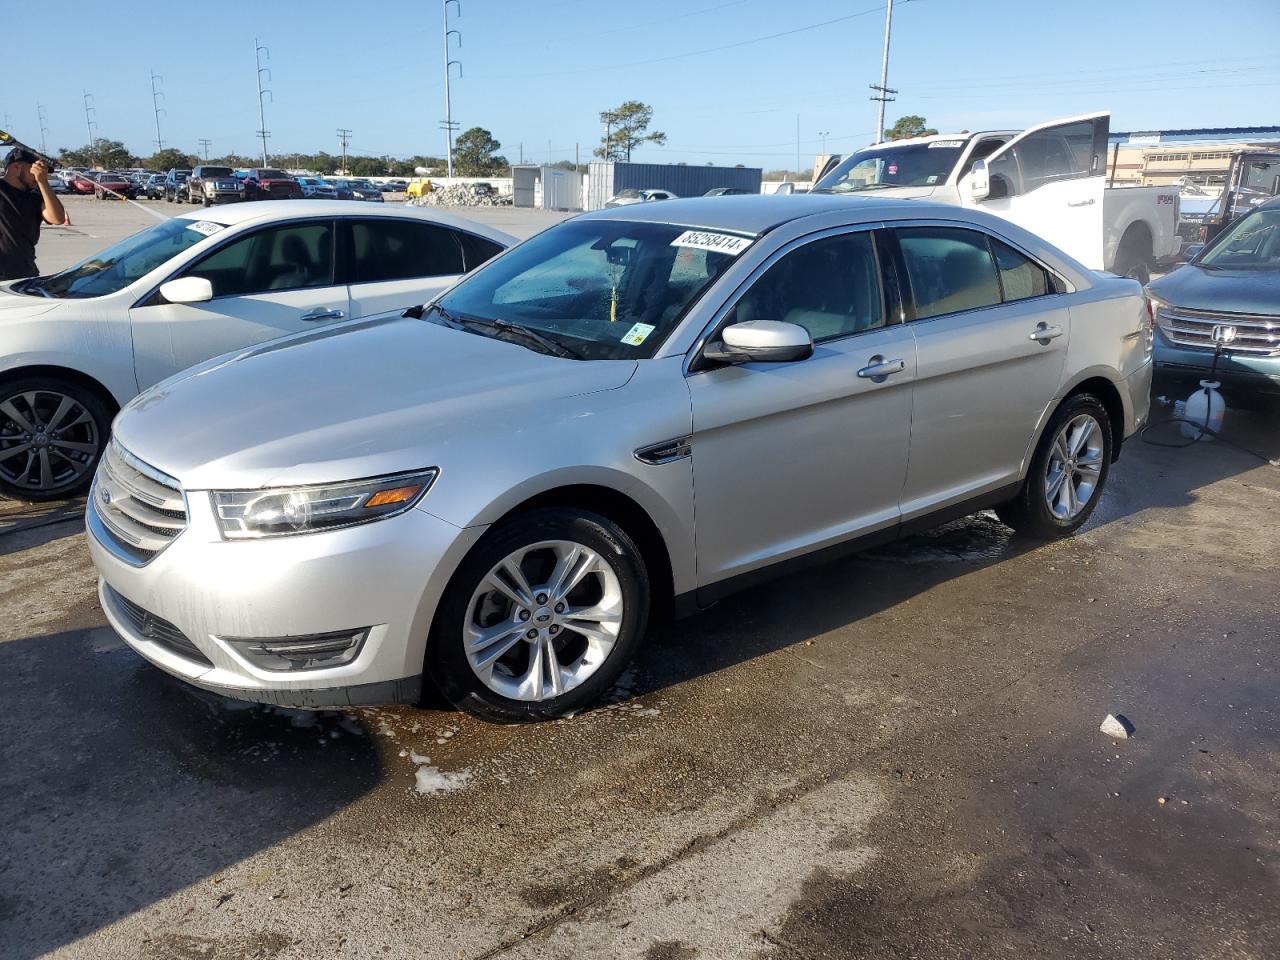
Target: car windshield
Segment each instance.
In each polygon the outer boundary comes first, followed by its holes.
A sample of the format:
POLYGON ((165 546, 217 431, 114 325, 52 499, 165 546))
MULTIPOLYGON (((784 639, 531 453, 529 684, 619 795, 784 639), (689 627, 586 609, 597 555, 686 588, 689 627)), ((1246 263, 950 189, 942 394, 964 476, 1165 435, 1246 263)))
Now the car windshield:
POLYGON ((203 167, 200 172, 201 176, 206 178, 211 177, 229 177, 233 176, 233 171, 228 167, 203 167))
POLYGON ((606 219, 568 222, 552 228, 523 243, 454 288, 438 302, 452 316, 460 320, 504 321, 528 327, 560 342, 585 359, 631 359, 652 357, 692 304, 749 243, 750 239, 713 230, 697 231, 680 226, 606 219), (732 254, 708 248, 731 248, 732 254))
POLYGON ((258 175, 260 179, 290 179, 289 175, 282 171, 270 169, 258 170, 258 175))
POLYGON ((372 184, 366 180, 353 180, 350 185, 356 188, 365 189, 374 189, 372 184))
POLYGON ((1241 218, 1227 228, 1216 242, 1195 261, 1200 266, 1219 269, 1280 270, 1280 206, 1257 210, 1241 218))
POLYGON ((818 182, 811 193, 839 193, 880 188, 907 186, 911 187, 932 186, 944 183, 958 161, 966 143, 962 138, 896 146, 891 143, 858 151, 847 158, 818 182))
POLYGON ((30 295, 72 299, 97 297, 112 294, 149 273, 183 251, 224 228, 219 224, 182 218, 174 218, 135 234, 74 266, 53 275, 35 278, 13 287, 19 292, 30 295))

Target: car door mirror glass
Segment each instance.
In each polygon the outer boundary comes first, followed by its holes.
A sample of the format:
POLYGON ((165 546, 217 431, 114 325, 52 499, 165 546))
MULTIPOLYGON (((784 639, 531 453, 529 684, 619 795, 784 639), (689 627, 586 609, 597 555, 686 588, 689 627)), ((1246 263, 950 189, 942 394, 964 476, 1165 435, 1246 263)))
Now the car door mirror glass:
POLYGON ((987 199, 990 195, 990 179, 986 161, 982 159, 977 159, 973 163, 970 175, 969 190, 971 199, 977 203, 987 199))
POLYGON ((169 281, 161 285, 159 292, 168 302, 176 304, 185 304, 207 302, 213 298, 213 290, 211 282, 205 277, 184 277, 169 281))
POLYGON ((755 362, 788 362, 806 359, 813 354, 813 343, 808 330, 797 324, 771 320, 756 320, 728 325, 721 332, 721 339, 709 345, 704 351, 705 358, 718 362, 732 364, 755 362))

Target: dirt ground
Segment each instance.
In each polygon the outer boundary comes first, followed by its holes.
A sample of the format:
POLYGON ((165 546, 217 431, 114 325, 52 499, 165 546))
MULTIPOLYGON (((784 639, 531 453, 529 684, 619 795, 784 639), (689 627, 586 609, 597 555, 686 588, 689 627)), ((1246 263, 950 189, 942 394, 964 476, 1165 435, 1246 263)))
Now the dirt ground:
MULTIPOLYGON (((19 958, 603 958, 650 960, 992 957, 1280 957, 1280 470, 1218 443, 1177 450, 1130 442, 1091 523, 1074 539, 1047 545, 1022 544, 988 514, 966 519, 908 541, 776 581, 653 634, 608 703, 565 721, 526 727, 490 726, 444 708, 305 713, 236 704, 198 693, 148 666, 113 636, 97 607, 78 504, 44 510, 0 503, 0 956, 19 958), (1107 713, 1124 713, 1137 728, 1131 740, 1114 741, 1097 730, 1107 713)), ((1280 415, 1233 411, 1227 428, 1237 440, 1280 456, 1280 415)))

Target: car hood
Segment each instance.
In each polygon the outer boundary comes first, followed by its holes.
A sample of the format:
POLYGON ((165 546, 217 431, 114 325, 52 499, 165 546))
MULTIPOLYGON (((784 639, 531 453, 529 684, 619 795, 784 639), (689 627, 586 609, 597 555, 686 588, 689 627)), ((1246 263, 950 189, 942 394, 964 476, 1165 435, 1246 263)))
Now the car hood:
POLYGON ((1274 316, 1280 313, 1280 270, 1270 271, 1208 269, 1192 264, 1188 264, 1149 284, 1150 291, 1157 297, 1173 306, 1193 310, 1266 315, 1274 316))
POLYGON ((636 370, 636 361, 580 361, 551 357, 516 345, 410 318, 388 315, 286 338, 200 364, 145 391, 127 405, 112 429, 120 443, 136 456, 180 480, 186 489, 246 488, 336 481, 441 465, 453 440, 480 431, 500 438, 525 431, 536 410, 559 399, 623 387, 636 370))
POLYGON ((42 315, 54 309, 64 301, 15 293, 10 290, 12 284, 20 281, 9 281, 0 284, 0 324, 10 321, 23 320, 42 315))

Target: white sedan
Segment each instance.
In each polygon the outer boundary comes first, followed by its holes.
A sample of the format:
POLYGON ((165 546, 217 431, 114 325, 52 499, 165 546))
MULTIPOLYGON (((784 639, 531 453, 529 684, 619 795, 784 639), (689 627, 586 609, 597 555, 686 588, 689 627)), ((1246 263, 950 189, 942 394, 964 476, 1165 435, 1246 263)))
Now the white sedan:
POLYGON ((511 236, 465 219, 417 208, 360 206, 334 201, 270 201, 184 213, 130 237, 61 273, 0 284, 0 495, 45 501, 74 494, 86 488, 108 437, 111 420, 118 409, 145 388, 200 361, 282 335, 423 303, 467 272, 517 242, 511 236))

